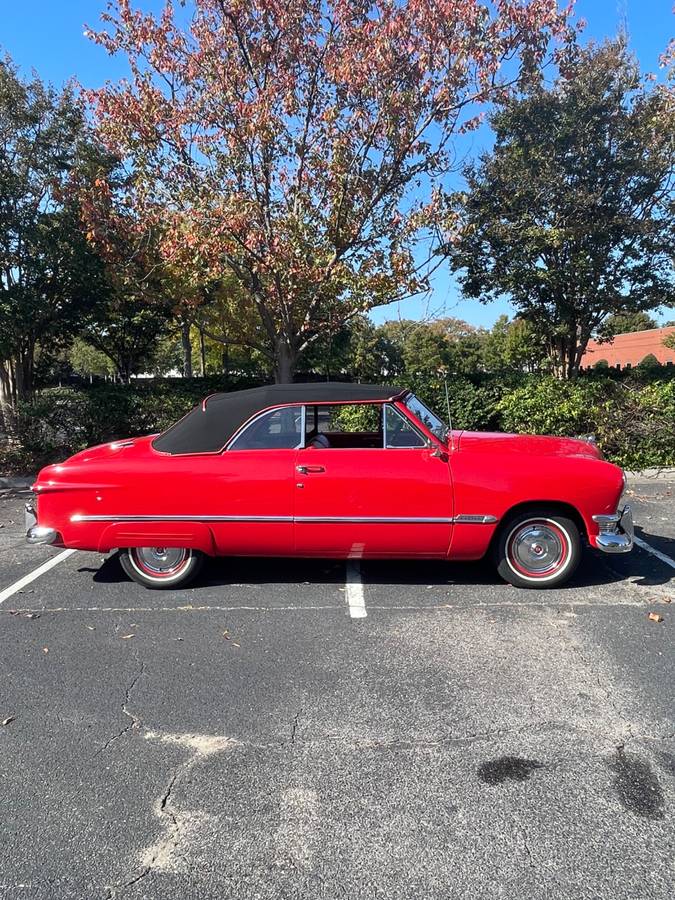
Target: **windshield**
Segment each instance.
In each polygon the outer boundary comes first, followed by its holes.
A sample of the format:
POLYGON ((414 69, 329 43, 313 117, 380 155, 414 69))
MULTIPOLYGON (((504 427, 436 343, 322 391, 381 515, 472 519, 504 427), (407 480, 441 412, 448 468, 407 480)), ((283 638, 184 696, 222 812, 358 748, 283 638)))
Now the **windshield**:
POLYGON ((450 427, 444 422, 414 395, 411 394, 403 400, 406 406, 438 439, 444 442, 450 427))

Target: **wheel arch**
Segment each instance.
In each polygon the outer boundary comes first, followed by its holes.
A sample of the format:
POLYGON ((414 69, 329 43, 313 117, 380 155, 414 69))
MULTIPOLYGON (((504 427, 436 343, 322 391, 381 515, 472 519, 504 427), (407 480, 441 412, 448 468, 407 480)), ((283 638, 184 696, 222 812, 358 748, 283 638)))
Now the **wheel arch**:
POLYGON ((131 548, 155 546, 182 547, 200 551, 209 556, 216 555, 214 536, 209 526, 203 523, 171 523, 159 521, 155 523, 130 524, 126 523, 116 523, 109 526, 103 532, 99 541, 98 552, 107 552, 116 548, 131 548))
POLYGON ((524 501, 513 505, 502 516, 492 537, 490 545, 490 551, 494 548, 504 530, 517 516, 530 510, 540 510, 544 508, 552 512, 557 512, 572 520, 576 525, 582 538, 588 541, 588 529, 585 519, 577 507, 565 501, 541 499, 524 501))

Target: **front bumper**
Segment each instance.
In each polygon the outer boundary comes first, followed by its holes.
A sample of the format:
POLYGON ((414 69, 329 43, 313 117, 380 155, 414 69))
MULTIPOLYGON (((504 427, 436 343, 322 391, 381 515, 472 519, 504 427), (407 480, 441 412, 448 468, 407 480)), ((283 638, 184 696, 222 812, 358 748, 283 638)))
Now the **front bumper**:
POLYGON ((593 520, 599 525, 600 532, 594 539, 596 548, 607 553, 624 553, 632 551, 634 540, 634 526, 631 506, 627 505, 614 515, 603 515, 593 516, 593 520))
POLYGON ((37 515, 35 509, 31 503, 25 503, 25 516, 26 538, 27 543, 32 545, 39 544, 53 544, 58 538, 58 532, 51 528, 37 524, 37 515))

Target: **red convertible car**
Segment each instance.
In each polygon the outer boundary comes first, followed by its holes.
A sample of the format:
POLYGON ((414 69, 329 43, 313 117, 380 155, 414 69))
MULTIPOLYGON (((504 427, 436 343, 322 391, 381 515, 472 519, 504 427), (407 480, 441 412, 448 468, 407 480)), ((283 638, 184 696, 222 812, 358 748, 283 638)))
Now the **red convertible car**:
POLYGON ((608 553, 629 552, 633 542, 631 510, 619 507, 626 480, 621 469, 603 460, 599 449, 589 441, 551 437, 453 431, 409 390, 384 386, 328 383, 279 385, 211 396, 162 434, 112 442, 80 452, 63 463, 42 469, 35 484, 36 506, 27 505, 27 541, 104 553, 119 548, 124 571, 134 580, 153 589, 183 585, 195 576, 205 556, 236 555, 354 558, 493 559, 501 576, 515 586, 534 587, 559 585, 570 577, 579 563, 583 542, 608 553))

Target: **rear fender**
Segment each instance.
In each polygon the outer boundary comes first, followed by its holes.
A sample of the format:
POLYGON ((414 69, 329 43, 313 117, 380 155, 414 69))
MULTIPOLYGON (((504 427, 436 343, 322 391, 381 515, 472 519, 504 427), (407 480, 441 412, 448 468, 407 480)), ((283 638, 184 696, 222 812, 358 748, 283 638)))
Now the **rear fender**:
POLYGON ((109 525, 102 533, 98 548, 99 552, 107 552, 116 548, 157 546, 170 547, 182 547, 197 550, 211 556, 215 556, 215 545, 213 533, 206 524, 188 522, 184 523, 168 522, 144 523, 117 523, 109 525))

